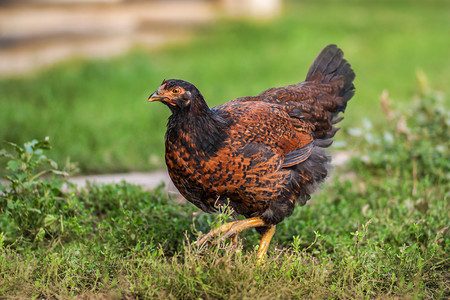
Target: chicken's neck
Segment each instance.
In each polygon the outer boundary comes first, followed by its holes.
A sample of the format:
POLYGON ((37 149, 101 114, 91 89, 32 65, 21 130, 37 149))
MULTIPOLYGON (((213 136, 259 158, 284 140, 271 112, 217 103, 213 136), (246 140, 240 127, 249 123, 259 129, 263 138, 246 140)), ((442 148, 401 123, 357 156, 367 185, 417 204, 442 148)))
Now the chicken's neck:
POLYGON ((228 125, 224 119, 211 111, 202 97, 192 102, 190 106, 186 108, 172 111, 174 113, 169 117, 168 128, 166 135, 166 144, 177 145, 185 148, 191 154, 198 154, 206 156, 215 155, 218 150, 222 147, 223 142, 226 138, 227 134, 225 129, 228 125))

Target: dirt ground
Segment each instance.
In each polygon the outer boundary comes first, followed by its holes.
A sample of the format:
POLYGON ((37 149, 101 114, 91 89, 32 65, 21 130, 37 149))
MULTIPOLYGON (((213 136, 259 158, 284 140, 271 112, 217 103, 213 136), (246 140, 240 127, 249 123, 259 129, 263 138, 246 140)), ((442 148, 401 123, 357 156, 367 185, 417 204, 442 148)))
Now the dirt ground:
POLYGON ((166 170, 161 170, 159 171, 145 173, 143 172, 123 173, 117 174, 105 174, 82 176, 77 176, 70 178, 70 182, 77 184, 78 187, 85 187, 87 181, 92 182, 108 184, 115 183, 119 183, 123 181, 134 184, 141 185, 145 189, 154 189, 162 183, 164 183, 166 190, 172 192, 177 192, 177 191, 170 178, 166 170))

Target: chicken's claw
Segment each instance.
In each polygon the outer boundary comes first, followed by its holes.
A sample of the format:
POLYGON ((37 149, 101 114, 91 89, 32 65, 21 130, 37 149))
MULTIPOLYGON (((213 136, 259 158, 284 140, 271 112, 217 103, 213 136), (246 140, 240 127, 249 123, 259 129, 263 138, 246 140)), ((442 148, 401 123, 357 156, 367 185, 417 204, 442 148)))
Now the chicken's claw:
POLYGON ((221 242, 228 238, 232 238, 234 243, 236 242, 236 238, 239 233, 244 230, 249 228, 266 226, 270 228, 264 233, 264 234, 261 240, 260 246, 258 250, 257 257, 259 262, 264 258, 266 254, 271 240, 275 231, 275 225, 268 225, 259 217, 254 217, 252 218, 230 222, 223 225, 217 228, 212 230, 208 233, 195 242, 195 245, 201 246, 211 239, 222 234, 218 241, 221 242))

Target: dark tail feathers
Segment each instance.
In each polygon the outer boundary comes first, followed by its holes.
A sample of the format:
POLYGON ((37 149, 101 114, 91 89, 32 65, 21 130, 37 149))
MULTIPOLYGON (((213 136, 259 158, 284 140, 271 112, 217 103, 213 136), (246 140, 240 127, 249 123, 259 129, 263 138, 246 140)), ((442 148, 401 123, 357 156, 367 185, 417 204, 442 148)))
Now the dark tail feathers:
POLYGON ((343 57, 343 51, 333 44, 332 44, 325 47, 316 58, 310 68, 306 77, 306 81, 312 81, 325 84, 336 83, 339 89, 337 95, 341 99, 335 99, 339 101, 337 111, 333 113, 334 115, 339 112, 344 111, 348 100, 349 100, 353 97, 355 88, 353 82, 355 74, 350 65, 343 57))

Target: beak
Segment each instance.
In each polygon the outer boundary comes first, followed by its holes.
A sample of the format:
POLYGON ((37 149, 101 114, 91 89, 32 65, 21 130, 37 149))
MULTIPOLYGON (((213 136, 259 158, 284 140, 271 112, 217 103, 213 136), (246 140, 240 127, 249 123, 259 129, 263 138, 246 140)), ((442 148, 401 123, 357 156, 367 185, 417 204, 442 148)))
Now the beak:
POLYGON ((148 98, 148 102, 159 101, 161 101, 167 98, 167 97, 159 95, 157 92, 155 92, 148 98))

